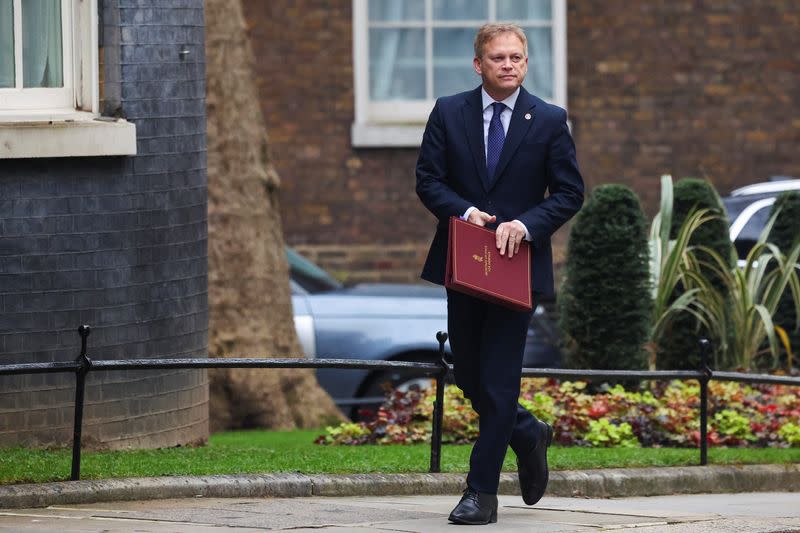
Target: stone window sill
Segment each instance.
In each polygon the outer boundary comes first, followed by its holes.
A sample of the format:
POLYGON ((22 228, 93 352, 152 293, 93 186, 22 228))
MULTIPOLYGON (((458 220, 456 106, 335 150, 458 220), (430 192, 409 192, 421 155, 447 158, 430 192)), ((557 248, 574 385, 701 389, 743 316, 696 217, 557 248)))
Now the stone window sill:
POLYGON ((44 158, 49 157, 74 157, 136 155, 136 128, 134 124, 122 119, 98 117, 85 119, 41 122, 30 121, 22 122, 0 122, 0 159, 44 158))

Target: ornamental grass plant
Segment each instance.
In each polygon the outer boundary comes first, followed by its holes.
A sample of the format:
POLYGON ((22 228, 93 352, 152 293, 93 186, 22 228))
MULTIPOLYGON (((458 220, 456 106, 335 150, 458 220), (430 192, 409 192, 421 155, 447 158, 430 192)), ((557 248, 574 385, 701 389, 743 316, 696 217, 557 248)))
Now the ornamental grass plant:
MULTIPOLYGON (((778 368, 780 364, 779 338, 772 319, 784 294, 790 294, 795 317, 800 316, 800 281, 797 270, 798 260, 800 256, 800 241, 784 254, 778 247, 766 241, 776 217, 774 213, 757 242, 747 255, 744 266, 729 268, 727 260, 708 247, 698 246, 686 256, 687 286, 696 291, 698 296, 697 315, 722 347, 723 360, 717 363, 718 367, 748 370, 758 367, 778 368), (698 273, 709 270, 713 271, 715 276, 723 282, 721 289, 698 273), (766 352, 760 349, 766 340, 769 344, 766 352), (763 354, 769 357, 768 362, 761 361, 763 354)), ((795 322, 794 327, 800 327, 800 322, 795 322)))
MULTIPOLYGON (((781 250, 788 250, 800 240, 800 191, 788 191, 781 194, 773 205, 770 215, 776 217, 774 225, 767 239, 781 250)), ((800 351, 800 328, 797 327, 798 317, 790 291, 784 290, 773 318, 774 324, 781 338, 781 344, 780 365, 791 368, 795 365, 797 355, 800 351)))
MULTIPOLYGON (((709 214, 717 215, 699 226, 691 233, 688 243, 689 250, 694 246, 705 246, 717 252, 721 258, 728 258, 730 269, 736 265, 734 248, 729 236, 727 217, 722 201, 711 183, 706 180, 691 178, 682 178, 675 184, 670 239, 677 239, 684 222, 694 212, 700 209, 707 209, 709 214)), ((658 347, 658 352, 656 357, 657 367, 661 369, 697 369, 701 366, 700 338, 710 338, 711 332, 692 313, 679 311, 666 326, 665 336, 670 342, 662 342, 658 347)), ((699 272, 715 287, 722 290, 723 282, 715 277, 713 272, 699 272)), ((686 289, 683 283, 679 283, 672 298, 677 299, 686 289)), ((719 351, 722 347, 715 343, 715 347, 719 351)), ((717 353, 717 360, 721 354, 717 353)))
POLYGON ((689 246, 694 233, 705 224, 715 219, 714 213, 708 209, 698 209, 689 213, 674 233, 673 239, 673 190, 672 177, 664 174, 661 178, 661 199, 660 210, 652 220, 648 242, 649 246, 650 270, 653 303, 650 321, 650 338, 647 344, 650 367, 666 368, 658 360, 658 354, 668 345, 672 343, 671 328, 676 319, 680 316, 688 314, 705 325, 704 316, 698 307, 700 289, 691 284, 691 278, 696 276, 703 280, 702 272, 688 268, 689 246))

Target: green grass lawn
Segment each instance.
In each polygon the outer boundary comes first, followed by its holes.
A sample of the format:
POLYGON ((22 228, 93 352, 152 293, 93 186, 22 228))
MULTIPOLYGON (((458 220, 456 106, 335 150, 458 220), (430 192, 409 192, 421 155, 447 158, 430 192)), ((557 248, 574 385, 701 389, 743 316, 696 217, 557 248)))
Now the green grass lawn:
MULTIPOLYGON (((384 473, 427 472, 429 464, 429 445, 355 446, 320 446, 312 443, 321 430, 281 432, 255 431, 231 432, 213 435, 206 447, 83 453, 81 473, 82 479, 153 476, 285 472, 320 473, 384 473)), ((605 449, 552 447, 549 453, 551 469, 577 469, 623 467, 692 465, 699 462, 699 451, 694 449, 605 449)), ((71 450, 30 450, 16 448, 0 450, 0 484, 67 480, 70 472, 71 450)), ((800 449, 739 449, 711 448, 709 452, 709 463, 721 464, 770 463, 800 463, 800 449)), ((471 446, 445 445, 442 454, 442 472, 466 472, 471 446)), ((515 471, 514 453, 508 452, 504 470, 515 471)))

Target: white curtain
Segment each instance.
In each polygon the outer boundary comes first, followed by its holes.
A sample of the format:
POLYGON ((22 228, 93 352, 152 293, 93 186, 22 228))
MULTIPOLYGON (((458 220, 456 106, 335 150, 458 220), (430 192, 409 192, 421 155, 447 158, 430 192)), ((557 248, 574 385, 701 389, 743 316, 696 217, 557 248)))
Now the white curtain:
POLYGON ((13 0, 0 0, 0 88, 13 88, 15 84, 14 51, 13 16, 13 0))
POLYGON ((554 95, 553 86, 553 65, 552 32, 549 28, 526 28, 526 35, 528 39, 529 58, 528 71, 525 84, 526 88, 541 98, 552 99, 554 95))
POLYGON ((552 4, 551 0, 497 0, 497 16, 499 20, 526 20, 530 21, 535 20, 550 20, 552 17, 552 4))
MULTIPOLYGON (((400 30, 373 30, 371 38, 371 49, 379 52, 373 56, 375 61, 371 60, 372 72, 372 98, 376 100, 386 100, 392 97, 391 91, 396 62, 400 43, 400 30)), ((394 2, 386 11, 386 15, 389 20, 397 20, 402 18, 402 2, 394 2)))
MULTIPOLYGON (((369 33, 369 61, 370 99, 377 101, 382 101, 402 99, 425 99, 425 34, 423 29, 409 28, 370 28, 369 33)), ((370 2, 370 20, 393 21, 420 20, 424 19, 424 3, 416 1, 409 3, 394 0, 390 2, 370 2)))
POLYGON ((63 87, 63 79, 62 32, 61 19, 61 0, 23 0, 22 5, 23 76, 23 84, 25 88, 44 87, 63 87))

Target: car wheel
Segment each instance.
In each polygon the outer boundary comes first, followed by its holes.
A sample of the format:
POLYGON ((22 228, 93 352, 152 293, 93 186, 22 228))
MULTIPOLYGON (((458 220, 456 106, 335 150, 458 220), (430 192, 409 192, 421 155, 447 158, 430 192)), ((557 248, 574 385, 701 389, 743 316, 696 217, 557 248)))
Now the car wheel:
MULTIPOLYGON (((366 399, 375 398, 384 398, 386 394, 386 387, 395 390, 406 391, 415 386, 421 389, 433 387, 435 382, 434 378, 424 375, 416 374, 412 371, 393 371, 375 372, 365 380, 364 385, 359 397, 366 399)), ((351 415, 352 420, 362 420, 369 417, 381 405, 382 401, 369 402, 355 406, 351 415)), ((425 356, 421 355, 400 359, 404 361, 435 363, 433 356, 425 356)))

